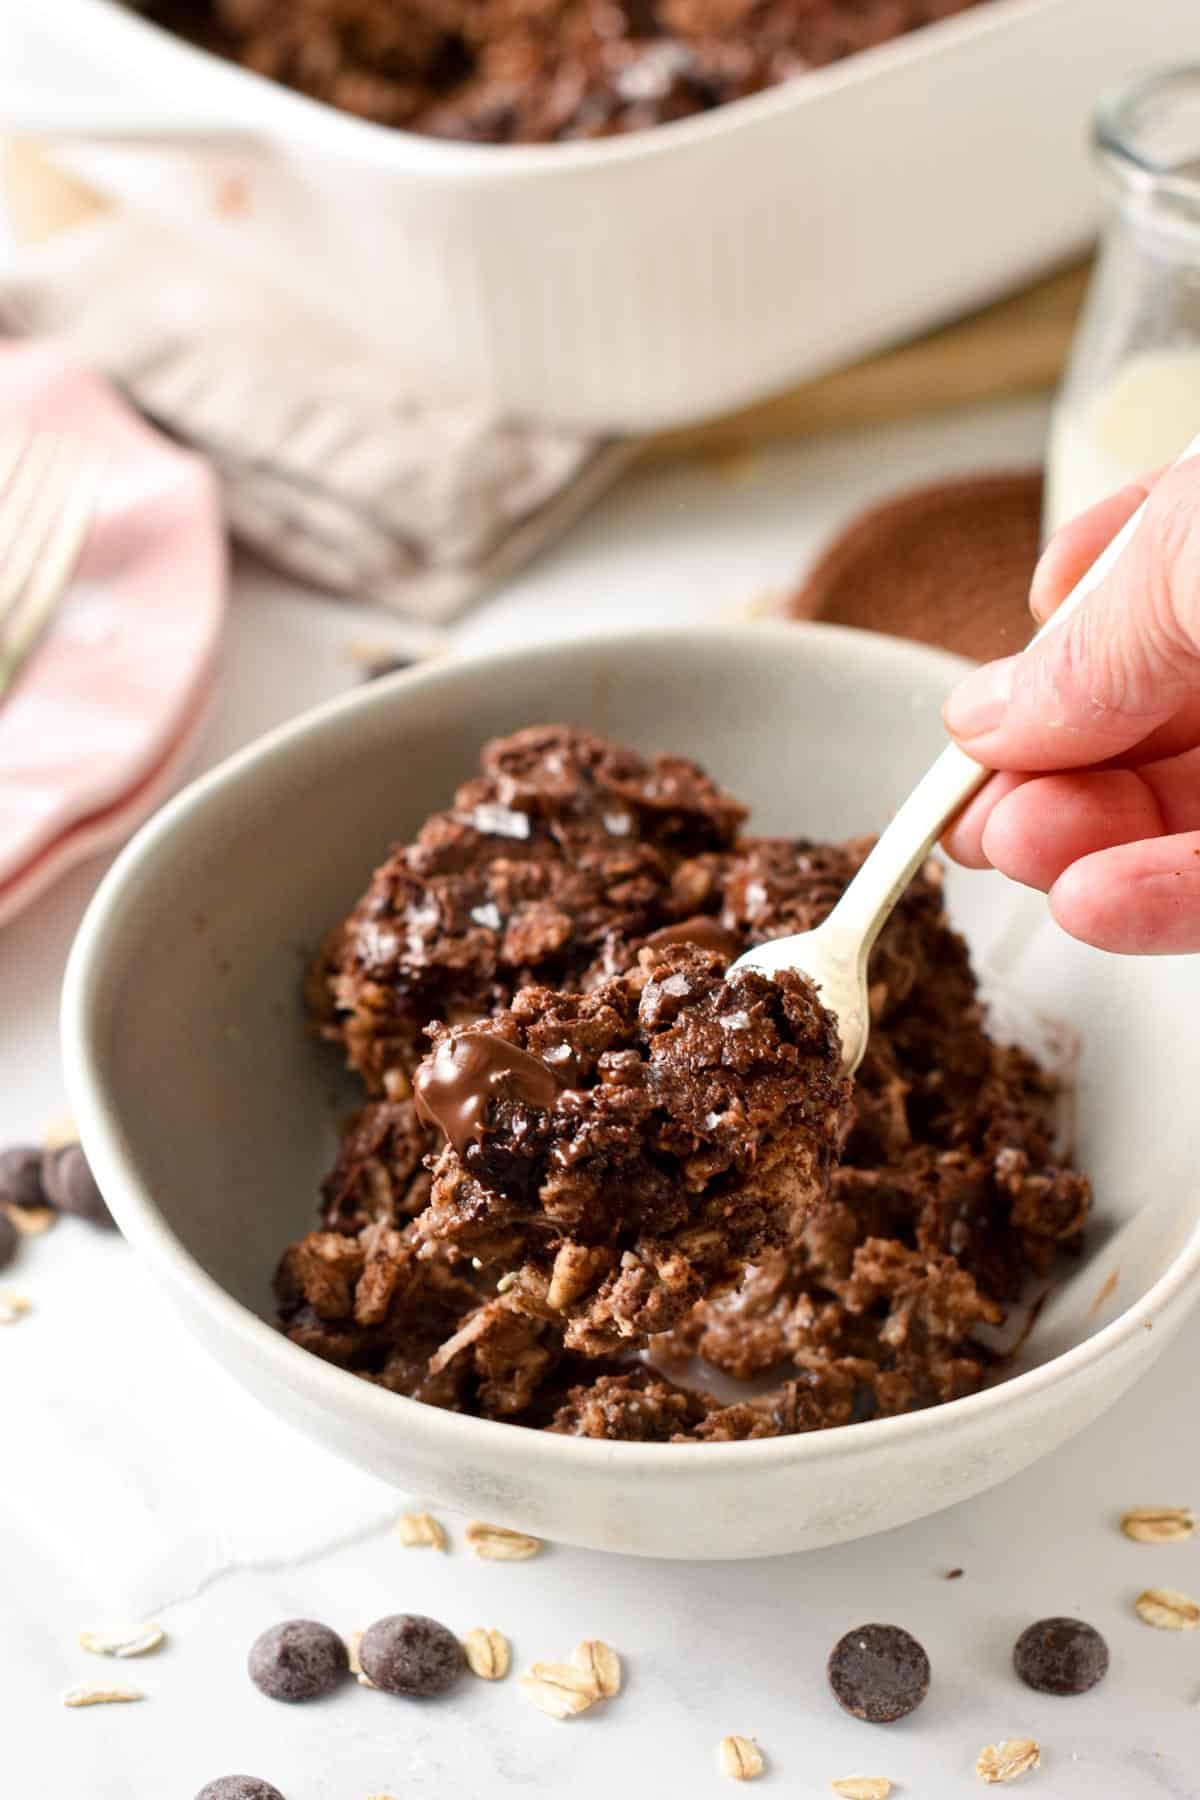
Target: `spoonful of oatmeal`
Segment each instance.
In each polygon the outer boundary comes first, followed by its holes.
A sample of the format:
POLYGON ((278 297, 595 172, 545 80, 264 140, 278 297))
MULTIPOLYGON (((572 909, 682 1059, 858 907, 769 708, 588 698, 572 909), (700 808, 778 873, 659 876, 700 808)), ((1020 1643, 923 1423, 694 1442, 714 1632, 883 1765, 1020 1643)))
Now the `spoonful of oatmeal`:
POLYGON ((446 1138, 432 1165, 432 1198, 413 1226, 419 1240, 483 1267, 507 1269, 501 1290, 509 1307, 559 1324, 567 1349, 593 1357, 670 1328, 703 1296, 735 1281, 746 1263, 785 1236, 821 1200, 848 1121, 849 1092, 834 1022, 803 977, 787 968, 771 979, 751 970, 725 979, 726 956, 689 941, 642 948, 635 968, 579 995, 525 987, 509 1009, 474 1025, 433 1028, 434 1049, 414 1075, 417 1114, 446 1138))
MULTIPOLYGON (((785 971, 805 975, 819 991, 822 1006, 835 1017, 841 1041, 843 1069, 852 1075, 862 1061, 869 1034, 868 958, 881 930, 910 881, 946 827, 986 781, 990 772, 952 743, 940 755, 893 817, 826 919, 815 929, 764 943, 744 953, 729 967, 729 979, 750 971, 780 979, 785 971)), ((1108 576, 1137 529, 1146 507, 1142 504, 1031 642, 1057 627, 1108 576)), ((1200 454, 1200 438, 1179 459, 1200 454)))

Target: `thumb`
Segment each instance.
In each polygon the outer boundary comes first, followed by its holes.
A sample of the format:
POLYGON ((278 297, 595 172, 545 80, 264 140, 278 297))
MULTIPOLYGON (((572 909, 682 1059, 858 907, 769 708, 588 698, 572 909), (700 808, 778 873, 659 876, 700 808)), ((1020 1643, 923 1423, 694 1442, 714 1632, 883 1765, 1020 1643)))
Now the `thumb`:
POLYGON ((1113 572, 1067 618, 1024 652, 973 671, 954 691, 943 710, 947 728, 969 754, 991 769, 1025 771, 1064 769, 1097 763, 1126 752, 1176 712, 1184 699, 1200 690, 1200 459, 1171 470, 1155 487, 1140 526, 1113 572))

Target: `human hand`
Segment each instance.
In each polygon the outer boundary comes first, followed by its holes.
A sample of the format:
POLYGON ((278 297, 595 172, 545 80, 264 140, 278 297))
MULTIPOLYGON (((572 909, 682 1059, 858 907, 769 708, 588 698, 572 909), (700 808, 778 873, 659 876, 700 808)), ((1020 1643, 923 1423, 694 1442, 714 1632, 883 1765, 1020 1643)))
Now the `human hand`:
POLYGON ((964 811, 943 839, 949 855, 970 868, 994 867, 1019 882, 1049 892, 1052 915, 1074 937, 1107 950, 1138 954, 1200 952, 1200 458, 1121 490, 1067 525, 1049 543, 1034 575, 1030 604, 1039 624, 1051 615, 1148 493, 1147 513, 1116 568, 1061 626, 1024 652, 974 670, 952 693, 944 710, 946 725, 965 751, 997 772, 964 811))

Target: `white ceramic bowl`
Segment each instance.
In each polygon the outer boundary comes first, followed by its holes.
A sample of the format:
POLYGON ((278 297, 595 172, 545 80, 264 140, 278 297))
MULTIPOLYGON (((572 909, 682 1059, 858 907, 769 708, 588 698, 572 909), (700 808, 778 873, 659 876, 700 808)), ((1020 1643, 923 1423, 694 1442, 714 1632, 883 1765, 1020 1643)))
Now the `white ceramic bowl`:
POLYGON ((999 0, 729 107, 630 137, 564 145, 501 148, 439 142, 357 121, 188 46, 108 0, 4 0, 1 29, 17 41, 0 55, 0 93, 6 127, 142 132, 260 132, 271 151, 246 163, 238 209, 219 158, 169 158, 147 191, 144 156, 107 158, 101 173, 116 194, 160 208, 176 231, 221 244, 418 372, 422 384, 468 391, 516 413, 632 433, 719 413, 982 303, 1080 249, 1095 231, 1100 202, 1085 151, 1087 119, 1102 89, 1148 61, 1184 60, 1196 48, 1195 0, 999 0))
POLYGON ((1099 1190, 1087 1257, 1042 1313, 1019 1373, 1000 1386, 933 1411, 809 1435, 738 1445, 638 1446, 557 1437, 438 1411, 380 1390, 294 1347, 269 1326, 271 1273, 281 1247, 311 1225, 318 1178, 331 1160, 336 1083, 328 1053, 304 1037, 298 994, 304 955, 354 898, 390 840, 410 832, 471 768, 482 738, 551 715, 588 724, 641 747, 688 750, 754 805, 757 824, 770 831, 842 836, 879 826, 939 746, 938 702, 959 664, 927 649, 833 627, 757 625, 595 640, 444 664, 364 688, 270 735, 191 787, 140 833, 102 885, 74 946, 63 999, 67 1078, 84 1145, 114 1212, 200 1342, 269 1409, 350 1460, 435 1502, 560 1540, 626 1552, 705 1558, 760 1555, 829 1543, 893 1526, 976 1493, 1034 1461, 1102 1412, 1158 1354, 1195 1297, 1200 1250, 1200 1113, 1195 1106, 1200 959, 1127 962, 1086 950, 1044 927, 1041 899, 985 875, 955 878, 951 899, 974 944, 1003 967, 1007 993, 1079 1024, 1085 1035, 1079 1102, 1081 1155, 1099 1190))

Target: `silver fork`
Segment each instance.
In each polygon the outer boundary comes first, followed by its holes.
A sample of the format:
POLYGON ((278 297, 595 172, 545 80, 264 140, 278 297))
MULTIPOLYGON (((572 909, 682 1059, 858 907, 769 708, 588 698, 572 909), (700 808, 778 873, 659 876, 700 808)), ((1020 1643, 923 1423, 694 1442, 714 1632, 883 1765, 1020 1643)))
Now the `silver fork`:
MULTIPOLYGON (((813 929, 752 948, 731 964, 728 975, 750 968, 772 979, 783 969, 793 969, 808 977, 820 990, 823 1003, 838 1022, 846 1073, 855 1073, 865 1052, 871 1023, 867 972, 869 955, 879 933, 923 860, 948 824, 988 779, 988 771, 951 742, 899 808, 827 918, 813 929)), ((1076 606, 1108 576, 1139 528, 1146 506, 1144 501, 1035 636, 1059 629, 1076 606)), ((1199 436, 1184 451, 1178 461, 1200 458, 1199 436)))
POLYGON ((104 464, 102 453, 95 447, 60 432, 0 432, 0 699, 1 703, 38 646, 74 574, 96 512, 104 464))

